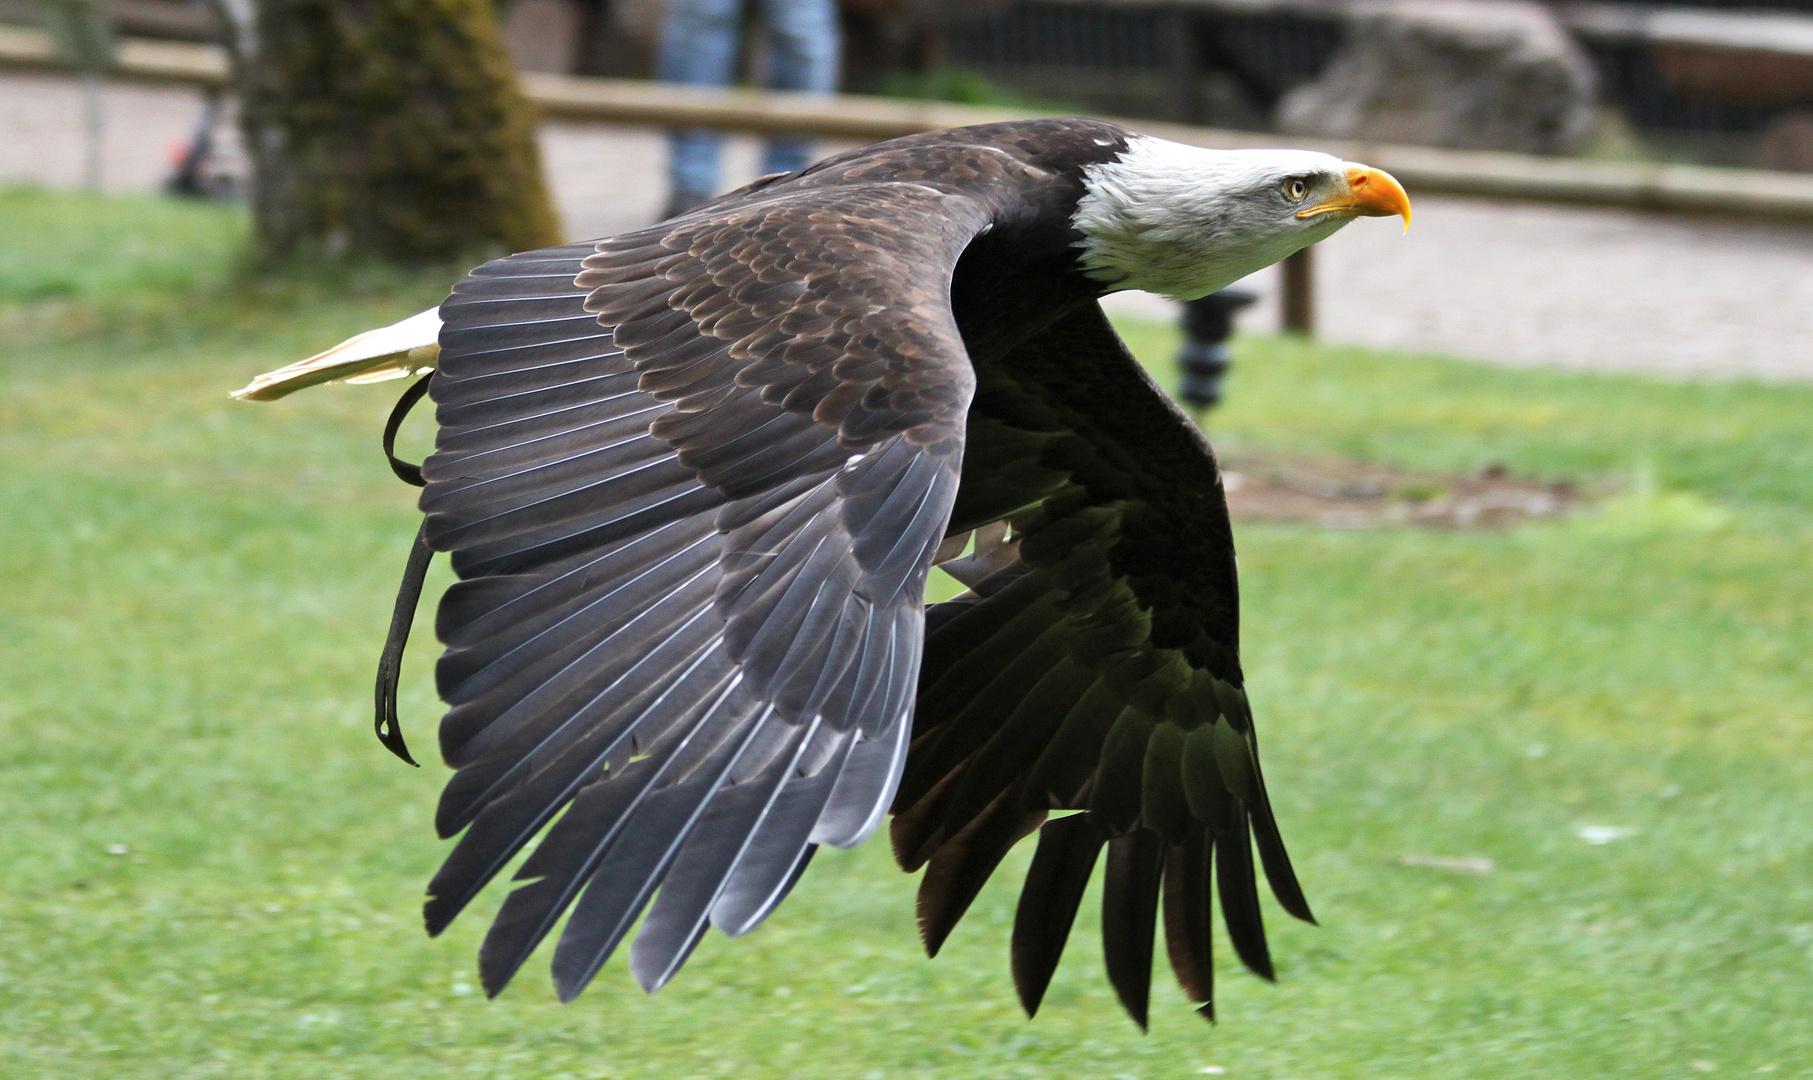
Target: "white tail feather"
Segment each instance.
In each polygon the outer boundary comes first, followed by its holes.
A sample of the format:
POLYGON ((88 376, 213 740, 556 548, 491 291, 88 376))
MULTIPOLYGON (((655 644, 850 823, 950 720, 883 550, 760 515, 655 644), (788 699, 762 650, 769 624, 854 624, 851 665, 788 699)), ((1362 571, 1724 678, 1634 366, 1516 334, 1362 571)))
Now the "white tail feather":
POLYGON ((362 333, 311 357, 261 375, 231 396, 246 401, 272 401, 307 387, 327 382, 367 383, 405 377, 434 369, 438 361, 438 334, 442 323, 436 308, 425 311, 394 324, 362 333))

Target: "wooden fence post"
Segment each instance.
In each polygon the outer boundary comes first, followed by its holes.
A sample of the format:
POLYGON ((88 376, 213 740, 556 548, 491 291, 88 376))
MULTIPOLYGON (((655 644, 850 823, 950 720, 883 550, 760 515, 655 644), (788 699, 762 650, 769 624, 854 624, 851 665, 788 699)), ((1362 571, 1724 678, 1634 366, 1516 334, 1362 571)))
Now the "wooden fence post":
POLYGON ((1313 244, 1288 256, 1281 264, 1282 274, 1281 319, 1284 332, 1306 336, 1314 336, 1314 311, 1313 244))

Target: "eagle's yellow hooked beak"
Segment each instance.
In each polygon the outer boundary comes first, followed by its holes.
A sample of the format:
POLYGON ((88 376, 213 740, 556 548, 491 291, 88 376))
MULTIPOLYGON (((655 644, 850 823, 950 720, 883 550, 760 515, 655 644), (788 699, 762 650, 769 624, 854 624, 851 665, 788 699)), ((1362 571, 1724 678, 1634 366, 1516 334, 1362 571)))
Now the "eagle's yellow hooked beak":
POLYGON ((1322 202, 1299 211, 1297 218, 1308 218, 1327 213, 1338 213, 1347 216, 1402 216, 1406 232, 1411 219, 1411 205, 1403 187, 1389 174, 1381 170, 1360 164, 1350 164, 1345 173, 1345 188, 1322 202))

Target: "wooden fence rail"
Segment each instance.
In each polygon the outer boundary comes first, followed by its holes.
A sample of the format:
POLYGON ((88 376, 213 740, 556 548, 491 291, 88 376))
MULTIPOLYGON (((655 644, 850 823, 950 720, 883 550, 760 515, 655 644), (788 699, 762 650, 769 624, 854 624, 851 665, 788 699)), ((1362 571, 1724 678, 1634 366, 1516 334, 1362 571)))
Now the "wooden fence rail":
MULTIPOLYGON (((1122 120, 1131 128, 1186 144, 1225 149, 1284 144, 1314 149, 1374 165, 1394 174, 1412 194, 1442 194, 1813 223, 1813 175, 1657 163, 1605 162, 1389 144, 1295 138, 1138 120, 1122 120)), ((870 141, 956 126, 1035 117, 1052 113, 864 96, 694 87, 639 81, 528 73, 521 77, 525 90, 549 118, 644 126, 697 126, 759 134, 798 132, 851 141, 870 141)), ((120 43, 112 76, 124 80, 220 87, 228 80, 225 52, 215 46, 127 39, 120 43)), ((64 68, 46 35, 34 30, 0 27, 0 68, 55 70, 64 68)), ((1307 258, 1289 278, 1309 284, 1307 258)), ((1308 319, 1307 291, 1300 304, 1285 304, 1308 319)))
MULTIPOLYGON (((1414 193, 1480 196, 1535 201, 1813 221, 1813 175, 1669 164, 1591 161, 1389 144, 1306 139, 1125 119, 1129 127, 1180 142, 1219 149, 1287 144, 1325 151, 1387 169, 1414 193)), ((630 125, 711 127, 751 133, 802 132, 830 138, 869 141, 949 127, 1053 114, 878 97, 677 86, 650 82, 529 73, 523 76, 524 89, 549 117, 630 125)), ((115 78, 220 87, 227 79, 227 59, 218 47, 127 39, 121 43, 115 78)), ((54 69, 62 67, 43 33, 0 27, 0 67, 54 69)))

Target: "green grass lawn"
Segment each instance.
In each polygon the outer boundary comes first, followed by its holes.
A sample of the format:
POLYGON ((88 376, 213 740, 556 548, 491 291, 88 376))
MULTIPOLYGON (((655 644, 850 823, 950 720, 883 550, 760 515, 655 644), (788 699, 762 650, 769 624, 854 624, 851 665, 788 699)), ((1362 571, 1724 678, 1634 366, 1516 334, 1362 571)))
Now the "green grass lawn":
MULTIPOLYGON (((432 302, 449 281, 436 273, 251 288, 230 284, 241 218, 222 208, 0 192, 0 1004, 0 1077, 22 1078, 827 1078, 1295 1078, 1555 1078, 1813 1075, 1813 387, 1687 384, 1486 368, 1447 360, 1247 338, 1214 436, 1234 448, 1358 456, 1427 470, 1510 469, 1615 493, 1594 514, 1500 533, 1241 526, 1248 667, 1276 803, 1322 927, 1272 918, 1278 986, 1222 966, 1219 1027, 1204 1026, 1162 974, 1149 1036, 1126 1022, 1105 985, 1088 911, 1040 1017, 1027 1023, 1014 1006, 1005 946, 1023 853, 983 896, 936 962, 921 957, 911 918, 914 881, 893 869, 883 843, 821 855, 788 904, 747 940, 709 939, 669 990, 644 998, 617 959, 576 1004, 556 1004, 540 958, 494 1003, 476 991, 475 948, 500 889, 437 942, 422 936, 416 910, 445 845, 429 829, 443 768, 408 769, 370 734, 370 678, 413 523, 412 492, 390 477, 375 444, 395 388, 327 388, 259 407, 225 397, 250 375, 432 302), (1490 858, 1488 875, 1404 865, 1404 856, 1490 858), (1631 830, 1607 845, 1580 838, 1591 825, 1631 830)), ((432 750, 431 649, 420 643, 405 674, 403 706, 418 751, 432 750)), ((1167 328, 1129 326, 1130 341, 1161 362, 1175 344, 1167 328)))

